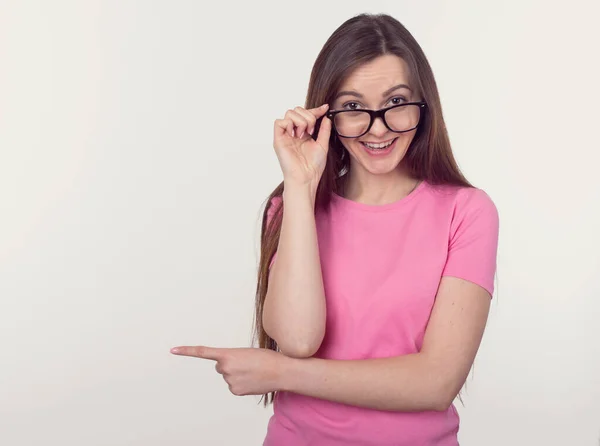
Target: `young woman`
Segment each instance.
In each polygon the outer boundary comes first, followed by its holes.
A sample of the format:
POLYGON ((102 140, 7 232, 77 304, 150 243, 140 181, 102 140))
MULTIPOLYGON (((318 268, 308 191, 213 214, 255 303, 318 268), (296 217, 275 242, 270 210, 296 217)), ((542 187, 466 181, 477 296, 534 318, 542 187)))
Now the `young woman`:
POLYGON ((484 331, 493 290, 498 236, 498 213, 488 194, 466 182, 453 158, 433 73, 420 46, 403 26, 391 16, 361 14, 343 23, 325 44, 313 68, 305 107, 294 107, 274 124, 274 147, 285 179, 270 196, 263 220, 261 260, 257 290, 256 327, 260 349, 220 349, 204 347, 181 347, 173 353, 212 359, 235 395, 262 394, 275 398, 264 446, 386 446, 457 445, 459 418, 452 403, 462 387, 472 365, 484 331))

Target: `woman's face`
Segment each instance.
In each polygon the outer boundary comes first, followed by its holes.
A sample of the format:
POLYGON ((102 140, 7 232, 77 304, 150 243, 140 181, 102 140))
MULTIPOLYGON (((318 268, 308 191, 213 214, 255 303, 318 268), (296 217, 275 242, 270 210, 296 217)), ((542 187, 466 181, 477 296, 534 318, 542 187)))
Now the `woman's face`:
MULTIPOLYGON (((345 79, 332 103, 331 110, 355 110, 366 109, 377 110, 395 105, 419 100, 409 85, 408 68, 404 60, 394 55, 383 55, 357 68, 345 79)), ((368 132, 357 138, 338 137, 351 156, 351 169, 362 169, 369 173, 377 175, 386 174, 394 170, 404 158, 408 147, 416 133, 416 129, 405 133, 396 133, 388 129, 380 119, 376 119, 368 132), (369 147, 365 143, 381 144, 392 142, 392 146, 383 148, 369 147)), ((418 119, 418 106, 395 108, 394 115, 389 112, 385 115, 388 123, 393 122, 403 125, 418 119)), ((359 116, 355 118, 348 113, 341 113, 335 118, 338 134, 345 134, 341 126, 346 125, 347 133, 361 127, 359 116)), ((400 130, 397 126, 393 129, 400 130)))

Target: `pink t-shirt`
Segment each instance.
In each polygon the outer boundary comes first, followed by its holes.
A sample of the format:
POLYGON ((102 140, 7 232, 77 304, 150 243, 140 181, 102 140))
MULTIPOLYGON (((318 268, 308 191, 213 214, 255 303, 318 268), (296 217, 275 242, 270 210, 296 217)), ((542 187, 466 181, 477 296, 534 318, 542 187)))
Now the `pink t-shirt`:
MULTIPOLYGON (((327 308, 327 321, 325 338, 316 356, 329 359, 361 359, 396 356, 419 352, 440 281, 442 276, 454 276, 476 283, 493 295, 498 235, 498 215, 495 205, 486 193, 476 188, 459 188, 452 186, 434 186, 424 181, 408 196, 394 203, 383 205, 366 205, 334 195, 328 210, 317 212, 316 221, 327 308)), ((277 392, 264 446, 456 446, 459 418, 454 405, 444 412, 429 411, 417 413, 382 411, 352 406, 287 392, 277 392)))

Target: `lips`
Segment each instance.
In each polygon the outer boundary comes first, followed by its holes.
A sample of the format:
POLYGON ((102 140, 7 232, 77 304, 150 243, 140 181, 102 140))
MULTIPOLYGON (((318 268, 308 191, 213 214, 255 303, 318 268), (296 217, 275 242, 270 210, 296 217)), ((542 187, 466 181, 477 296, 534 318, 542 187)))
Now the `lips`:
POLYGON ((384 156, 390 153, 394 149, 396 142, 398 138, 393 138, 392 143, 385 147, 381 149, 376 149, 369 147, 365 144, 362 142, 360 142, 362 146, 369 155, 374 156, 384 156))
POLYGON ((381 148, 385 148, 389 145, 393 143, 396 138, 393 138, 393 139, 383 142, 376 142, 378 143, 373 142, 361 141, 361 143, 362 143, 368 147, 374 149, 378 149, 378 147, 373 147, 371 146, 378 145, 376 146, 385 145, 381 148))

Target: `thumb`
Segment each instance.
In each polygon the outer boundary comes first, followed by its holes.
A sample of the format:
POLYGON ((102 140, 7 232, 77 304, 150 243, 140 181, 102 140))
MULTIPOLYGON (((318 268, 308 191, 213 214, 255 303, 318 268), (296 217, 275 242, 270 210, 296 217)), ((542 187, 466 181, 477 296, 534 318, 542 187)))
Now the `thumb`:
POLYGON ((331 133, 332 127, 332 123, 329 118, 325 116, 322 120, 320 126, 318 134, 316 141, 322 147, 328 152, 329 146, 329 141, 331 133))

